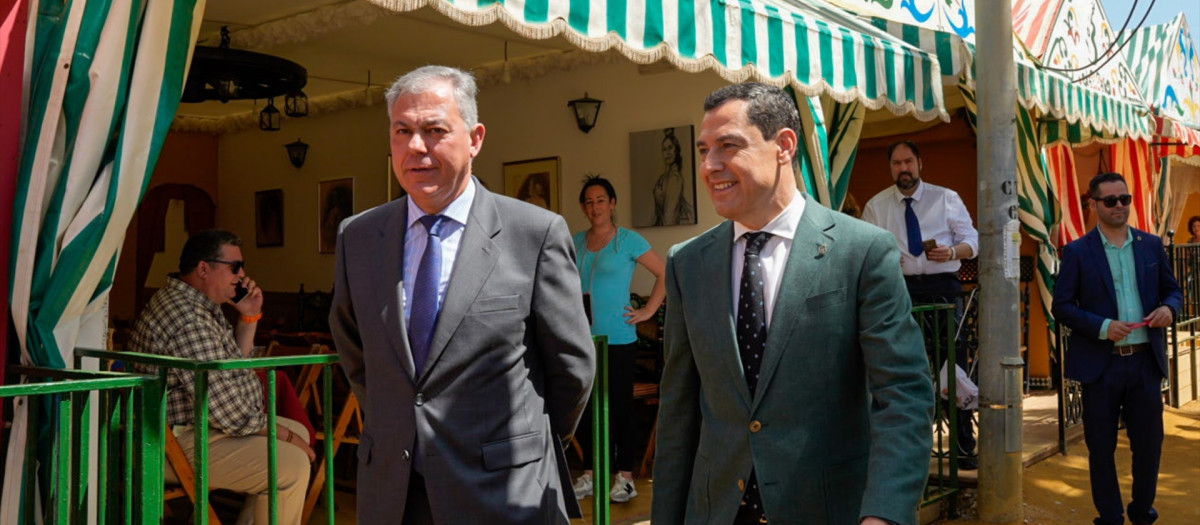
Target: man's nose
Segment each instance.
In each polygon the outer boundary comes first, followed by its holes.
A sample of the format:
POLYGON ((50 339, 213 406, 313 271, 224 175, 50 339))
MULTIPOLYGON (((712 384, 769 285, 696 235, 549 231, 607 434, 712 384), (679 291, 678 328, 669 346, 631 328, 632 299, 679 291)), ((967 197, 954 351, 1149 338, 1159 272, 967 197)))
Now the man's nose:
POLYGON ((420 133, 413 133, 408 143, 408 148, 411 150, 422 153, 426 151, 426 145, 424 139, 420 133))

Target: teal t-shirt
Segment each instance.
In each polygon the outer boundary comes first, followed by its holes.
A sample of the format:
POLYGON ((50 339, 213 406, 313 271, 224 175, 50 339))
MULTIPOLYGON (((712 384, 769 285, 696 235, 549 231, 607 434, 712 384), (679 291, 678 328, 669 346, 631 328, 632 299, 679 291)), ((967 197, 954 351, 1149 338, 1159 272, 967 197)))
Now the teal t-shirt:
POLYGON ((592 335, 608 335, 610 345, 630 344, 637 340, 636 325, 626 324, 625 307, 630 305, 630 286, 637 263, 637 258, 649 251, 652 247, 639 233, 619 227, 617 232, 606 246, 598 252, 587 251, 586 231, 576 233, 573 238, 577 256, 577 265, 580 274, 582 291, 592 295, 593 322, 591 329, 592 335))

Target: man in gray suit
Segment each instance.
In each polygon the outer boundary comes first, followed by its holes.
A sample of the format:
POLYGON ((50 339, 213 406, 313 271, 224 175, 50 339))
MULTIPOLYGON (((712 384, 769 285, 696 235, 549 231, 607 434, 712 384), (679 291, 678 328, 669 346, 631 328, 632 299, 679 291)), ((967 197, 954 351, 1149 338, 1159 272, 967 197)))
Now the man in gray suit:
POLYGON ((364 409, 365 427, 358 450, 358 518, 363 524, 510 523, 565 524, 580 511, 572 492, 560 439, 573 433, 594 379, 594 357, 568 230, 563 217, 531 205, 491 193, 471 175, 471 162, 481 149, 485 131, 477 118, 475 80, 462 70, 428 65, 400 77, 387 93, 392 159, 398 181, 409 195, 345 220, 338 237, 335 289, 330 324, 344 370, 364 409))
POLYGON ((754 82, 723 87, 708 97, 697 146, 704 181, 717 213, 729 220, 671 250, 667 266, 666 345, 654 477, 653 522, 676 524, 915 524, 930 454, 933 390, 921 335, 911 314, 894 239, 887 232, 824 207, 798 190, 794 169, 800 123, 792 98, 777 88, 754 82))

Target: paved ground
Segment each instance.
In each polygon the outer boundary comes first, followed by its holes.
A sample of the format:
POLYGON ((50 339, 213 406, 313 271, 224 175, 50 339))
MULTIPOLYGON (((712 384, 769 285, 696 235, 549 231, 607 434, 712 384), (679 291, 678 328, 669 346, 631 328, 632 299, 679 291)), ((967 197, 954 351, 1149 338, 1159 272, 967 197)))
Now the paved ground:
MULTIPOLYGON (((1089 486, 1086 445, 1081 440, 1070 447, 1068 456, 1056 455, 1025 469, 1023 487, 1024 523, 1034 525, 1089 524, 1096 515, 1092 504, 1089 486)), ((1200 404, 1193 403, 1180 410, 1169 409, 1164 417, 1165 429, 1164 449, 1156 507, 1160 514, 1159 525, 1200 523, 1200 404)), ((1132 479, 1129 474, 1130 456, 1127 440, 1123 435, 1118 445, 1117 460, 1124 496, 1128 498, 1132 479)), ((983 524, 978 518, 972 502, 968 502, 963 518, 940 522, 946 524, 968 525, 983 524)))

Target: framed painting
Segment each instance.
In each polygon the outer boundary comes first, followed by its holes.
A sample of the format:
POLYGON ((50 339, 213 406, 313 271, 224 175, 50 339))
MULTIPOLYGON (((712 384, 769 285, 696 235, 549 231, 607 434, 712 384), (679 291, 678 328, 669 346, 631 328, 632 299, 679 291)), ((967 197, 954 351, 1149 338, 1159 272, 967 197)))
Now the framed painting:
POLYGON ((284 237, 283 228, 283 189, 278 189, 259 191, 255 193, 255 227, 256 247, 274 247, 283 246, 284 237))
POLYGON ((693 225, 697 223, 696 210, 696 190, 693 148, 694 141, 693 126, 685 125, 630 133, 630 158, 632 221, 634 227, 693 225))
POLYGON ((559 169, 560 163, 558 157, 543 158, 503 163, 504 187, 504 194, 511 197, 560 213, 559 194, 559 169))
POLYGON ((340 179, 322 181, 318 183, 318 253, 334 253, 336 246, 336 239, 340 222, 354 214, 354 178, 344 178, 340 179))

